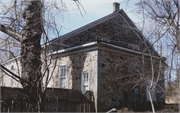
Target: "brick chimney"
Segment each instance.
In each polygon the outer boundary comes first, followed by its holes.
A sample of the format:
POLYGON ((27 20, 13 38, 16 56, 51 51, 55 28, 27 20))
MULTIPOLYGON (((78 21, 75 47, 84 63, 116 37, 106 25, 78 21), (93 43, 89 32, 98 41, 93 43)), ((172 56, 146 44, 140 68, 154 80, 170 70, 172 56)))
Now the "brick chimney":
POLYGON ((114 2, 113 5, 113 10, 114 12, 119 10, 119 8, 120 4, 116 2, 114 2))

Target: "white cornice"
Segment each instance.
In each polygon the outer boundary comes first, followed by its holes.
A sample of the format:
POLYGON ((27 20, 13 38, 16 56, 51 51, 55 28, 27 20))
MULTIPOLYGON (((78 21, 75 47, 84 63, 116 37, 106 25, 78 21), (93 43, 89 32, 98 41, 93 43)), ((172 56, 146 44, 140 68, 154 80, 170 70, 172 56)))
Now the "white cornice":
POLYGON ((51 53, 48 55, 52 55, 66 52, 71 51, 77 49, 79 49, 91 46, 98 44, 96 40, 95 42, 93 42, 81 45, 72 47, 70 48, 63 49, 56 52, 51 53))

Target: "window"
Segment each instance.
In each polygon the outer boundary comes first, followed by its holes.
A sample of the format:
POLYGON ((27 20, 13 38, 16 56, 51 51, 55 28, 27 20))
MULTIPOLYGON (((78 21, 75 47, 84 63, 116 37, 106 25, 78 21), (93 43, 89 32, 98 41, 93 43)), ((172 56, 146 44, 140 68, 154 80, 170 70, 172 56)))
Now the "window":
POLYGON ((132 44, 128 44, 128 47, 132 48, 134 50, 140 50, 139 46, 137 45, 132 44))
POLYGON ((88 89, 89 91, 89 79, 88 72, 84 72, 82 73, 81 82, 81 89, 82 93, 85 93, 88 89))
POLYGON ((60 70, 59 83, 59 88, 66 88, 66 65, 62 65, 64 66, 60 66, 60 70))
MULTIPOLYGON (((155 83, 153 83, 153 89, 152 87, 151 92, 152 100, 156 102, 156 98, 155 87, 155 83)), ((151 85, 151 80, 148 80, 147 83, 147 101, 150 101, 149 90, 149 89, 151 85)))

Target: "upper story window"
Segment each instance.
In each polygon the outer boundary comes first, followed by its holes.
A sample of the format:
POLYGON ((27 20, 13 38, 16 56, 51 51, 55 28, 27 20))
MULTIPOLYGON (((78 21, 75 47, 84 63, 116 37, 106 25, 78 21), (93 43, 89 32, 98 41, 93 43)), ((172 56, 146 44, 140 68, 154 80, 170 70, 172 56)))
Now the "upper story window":
POLYGON ((140 50, 140 47, 138 45, 132 44, 128 44, 128 47, 132 48, 134 50, 140 50))
POLYGON ((102 37, 98 36, 96 36, 96 40, 99 40, 105 42, 109 42, 111 41, 107 38, 102 37))
POLYGON ((61 67, 60 65, 60 70, 59 75, 60 73, 59 78, 59 88, 66 88, 66 65, 62 65, 61 67))
POLYGON ((85 93, 88 89, 89 91, 89 77, 88 72, 84 72, 82 73, 81 82, 81 89, 82 93, 85 93))

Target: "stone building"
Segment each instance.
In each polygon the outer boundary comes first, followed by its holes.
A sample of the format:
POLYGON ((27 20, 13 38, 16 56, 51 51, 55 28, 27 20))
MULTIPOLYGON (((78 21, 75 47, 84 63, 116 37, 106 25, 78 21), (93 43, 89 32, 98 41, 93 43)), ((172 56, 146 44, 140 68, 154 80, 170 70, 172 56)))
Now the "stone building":
MULTIPOLYGON (((107 111, 113 108, 123 107, 123 106, 127 107, 131 110, 142 109, 147 109, 146 103, 147 105, 150 101, 148 92, 148 88, 150 85, 152 80, 152 76, 154 76, 153 83, 153 87, 151 91, 152 99, 155 104, 164 103, 165 99, 164 92, 164 70, 167 65, 165 62, 164 58, 159 55, 152 46, 150 47, 150 43, 146 41, 143 35, 137 28, 130 18, 126 14, 122 9, 119 9, 119 4, 114 2, 114 12, 102 18, 84 26, 69 33, 57 38, 49 42, 49 61, 50 65, 48 69, 49 69, 49 75, 53 74, 52 75, 50 82, 47 87, 61 88, 72 89, 79 89, 84 93, 88 90, 92 91, 94 96, 94 103, 96 111, 107 111), (149 48, 147 51, 143 52, 148 46, 149 48), (152 67, 154 71, 152 73, 152 67)), ((12 59, 4 63, 5 66, 12 70, 16 73, 18 73, 13 70, 18 70, 16 62, 14 59, 12 59)), ((13 81, 4 80, 6 81, 5 86, 11 86, 13 87, 20 86, 13 81)), ((17 60, 18 64, 19 62, 18 58, 17 60)))

